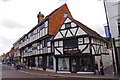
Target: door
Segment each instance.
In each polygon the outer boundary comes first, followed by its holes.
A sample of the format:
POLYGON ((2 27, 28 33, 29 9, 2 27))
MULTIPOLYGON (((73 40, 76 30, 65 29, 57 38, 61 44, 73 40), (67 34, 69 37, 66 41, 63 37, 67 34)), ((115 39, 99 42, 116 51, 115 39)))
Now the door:
POLYGON ((77 61, 78 63, 77 58, 71 58, 71 71, 72 73, 76 73, 77 71, 77 61))

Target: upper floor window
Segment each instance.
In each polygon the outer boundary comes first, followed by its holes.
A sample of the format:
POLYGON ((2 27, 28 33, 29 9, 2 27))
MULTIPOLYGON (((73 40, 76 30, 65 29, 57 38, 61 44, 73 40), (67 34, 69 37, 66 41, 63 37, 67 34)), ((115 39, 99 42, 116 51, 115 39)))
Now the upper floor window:
POLYGON ((71 24, 70 23, 66 23, 65 26, 65 28, 70 28, 71 26, 71 24))
POLYGON ((25 36, 23 39, 23 43, 25 40, 25 36))
POLYGON ((34 30, 32 33, 31 31, 31 36, 35 35, 34 34, 34 30))
POLYGON ((69 49, 78 48, 78 40, 76 39, 67 39, 69 40, 64 40, 63 45, 64 43, 64 49, 69 49))
POLYGON ((64 13, 64 17, 66 18, 67 17, 67 13, 64 13))
POLYGON ((40 24, 40 30, 42 30, 45 26, 44 22, 41 26, 40 24))
POLYGON ((47 47, 47 39, 46 39, 42 41, 42 45, 44 47, 42 48, 47 47))

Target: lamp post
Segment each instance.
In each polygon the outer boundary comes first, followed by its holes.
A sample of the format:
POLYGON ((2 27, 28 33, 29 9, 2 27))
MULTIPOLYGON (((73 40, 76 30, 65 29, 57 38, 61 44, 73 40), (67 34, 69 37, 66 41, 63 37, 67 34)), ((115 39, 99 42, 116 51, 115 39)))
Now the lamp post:
MULTIPOLYGON (((113 46, 113 40, 111 36, 109 23, 108 19, 106 6, 105 1, 107 0, 103 0, 103 1, 105 11, 107 23, 109 34, 111 45, 112 48, 113 46)), ((114 75, 116 75, 117 71, 116 70, 115 59, 114 58, 113 49, 109 49, 112 51, 112 55, 113 65, 114 71, 114 75)), ((102 1, 102 0, 98 0, 98 1, 102 1)))

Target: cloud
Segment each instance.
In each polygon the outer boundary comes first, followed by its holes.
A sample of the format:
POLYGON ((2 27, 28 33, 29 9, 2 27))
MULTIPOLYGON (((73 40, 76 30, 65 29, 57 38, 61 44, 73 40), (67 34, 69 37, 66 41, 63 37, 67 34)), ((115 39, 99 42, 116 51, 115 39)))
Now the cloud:
POLYGON ((11 1, 9 0, 1 0, 4 2, 11 1))
POLYGON ((3 19, 1 25, 9 29, 17 29, 24 28, 24 26, 20 24, 13 20, 8 19, 4 19, 4 21, 3 19))
POLYGON ((91 30, 92 29, 98 33, 102 36, 105 37, 105 33, 104 26, 103 24, 95 24, 91 26, 91 30))
POLYGON ((10 51, 10 50, 12 46, 12 45, 16 39, 12 38, 13 39, 7 38, 9 37, 0 36, 0 54, 5 53, 9 51, 10 51))
POLYGON ((46 16, 59 7, 65 3, 67 3, 69 9, 73 17, 74 18, 79 21, 86 25, 87 26, 93 29, 102 35, 104 35, 103 32, 104 34, 103 24, 107 22, 104 21, 106 20, 105 17, 104 7, 102 1, 92 0, 74 0, 76 1, 70 0, 35 0, 0 0, 1 4, 0 2, 0 53, 4 52, 8 52, 10 49, 13 43, 19 39, 19 38, 25 34, 34 27, 37 23, 37 15, 40 10, 45 16, 46 16))

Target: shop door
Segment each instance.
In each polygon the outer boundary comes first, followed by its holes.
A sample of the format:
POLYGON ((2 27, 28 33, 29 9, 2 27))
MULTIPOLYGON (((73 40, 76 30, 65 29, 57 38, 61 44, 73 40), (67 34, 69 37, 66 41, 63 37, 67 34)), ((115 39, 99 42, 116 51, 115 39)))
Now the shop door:
POLYGON ((77 71, 77 58, 71 58, 71 71, 72 73, 76 73, 77 71))

